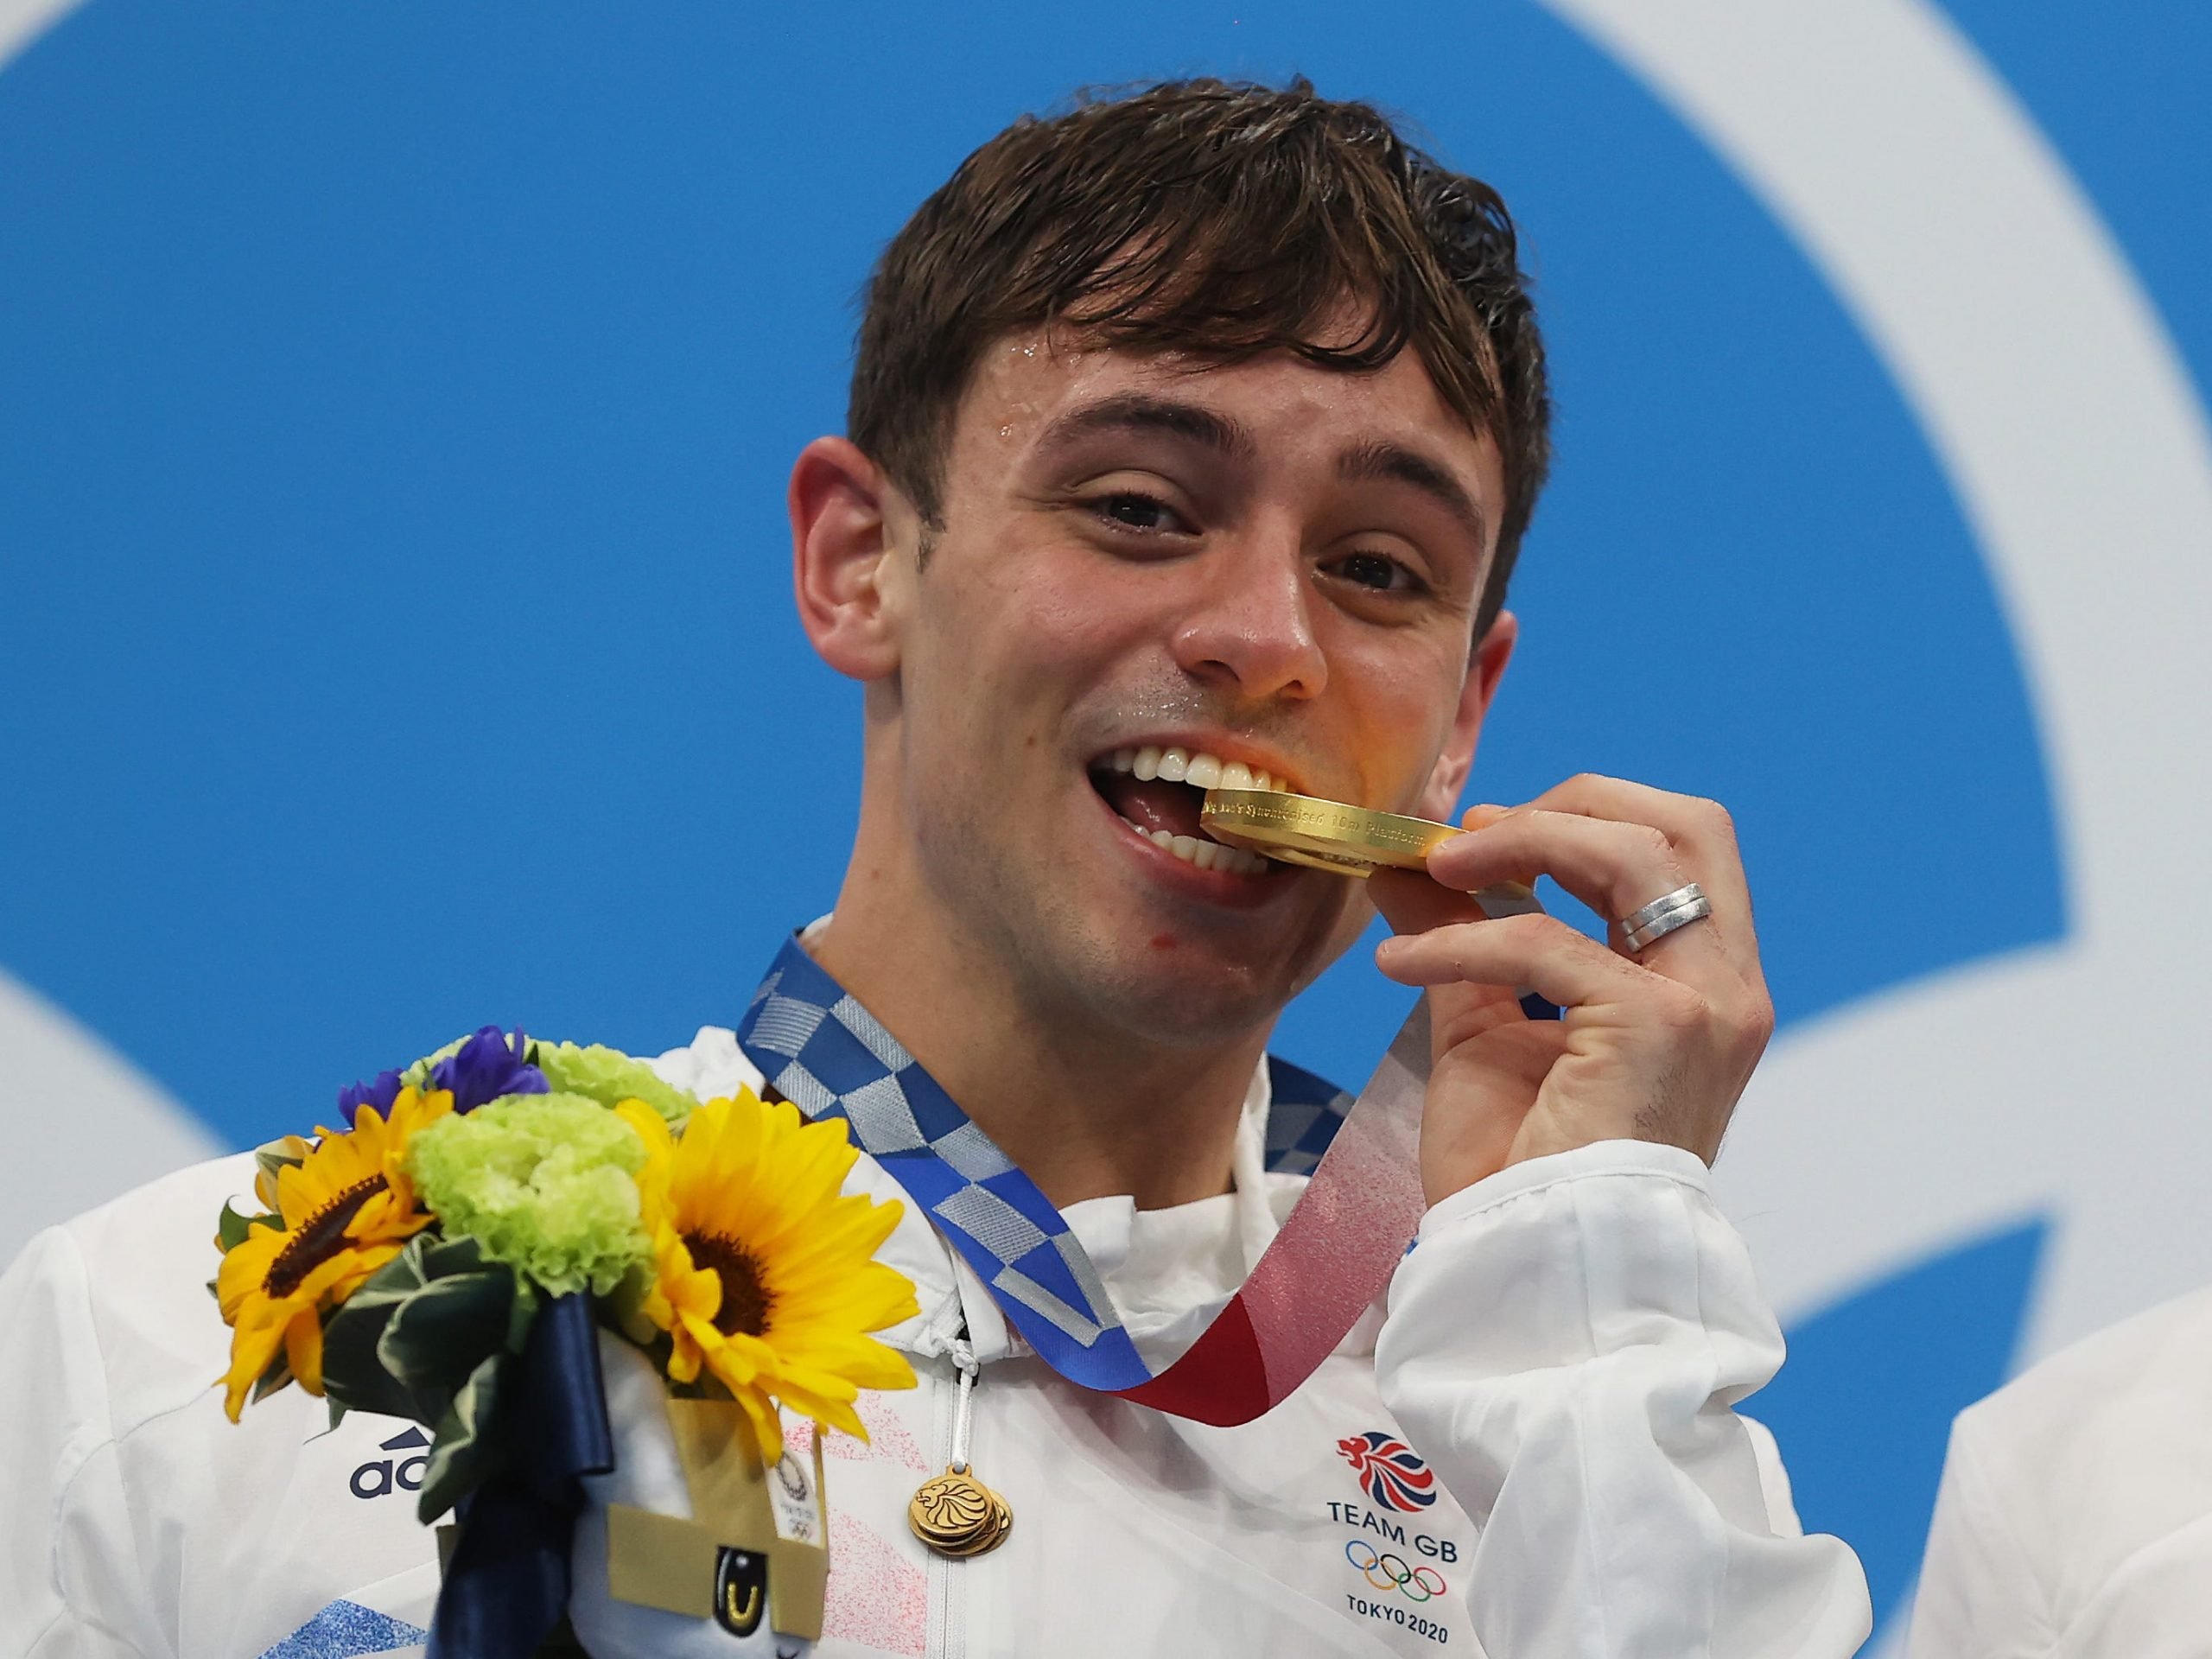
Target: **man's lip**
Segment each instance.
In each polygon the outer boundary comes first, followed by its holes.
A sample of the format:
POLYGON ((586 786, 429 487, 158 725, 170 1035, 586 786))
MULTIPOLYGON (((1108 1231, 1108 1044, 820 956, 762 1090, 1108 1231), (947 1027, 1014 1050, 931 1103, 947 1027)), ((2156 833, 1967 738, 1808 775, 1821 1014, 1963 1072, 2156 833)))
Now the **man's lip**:
POLYGON ((1087 763, 1087 771, 1111 766, 1114 755, 1122 749, 1141 749, 1147 747, 1180 748, 1189 754, 1207 753, 1225 763, 1236 762, 1255 772, 1264 771, 1293 793, 1310 793, 1301 769, 1276 753, 1224 734, 1169 733, 1141 734, 1116 741, 1096 753, 1087 763))

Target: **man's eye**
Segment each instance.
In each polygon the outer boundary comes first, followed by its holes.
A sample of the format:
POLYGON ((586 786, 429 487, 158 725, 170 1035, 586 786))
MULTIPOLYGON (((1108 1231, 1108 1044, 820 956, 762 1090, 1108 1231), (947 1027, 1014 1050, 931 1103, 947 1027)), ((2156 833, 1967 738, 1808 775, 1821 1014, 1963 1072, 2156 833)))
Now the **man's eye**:
POLYGON ((1158 499, 1135 492, 1118 492, 1092 500, 1091 509, 1103 518, 1128 529, 1147 531, 1183 531, 1189 528, 1174 511, 1158 499))
POLYGON ((1332 567, 1337 575, 1353 584, 1377 591, 1408 592, 1418 588, 1418 579, 1402 562, 1385 555, 1370 553, 1352 553, 1337 561, 1332 567))

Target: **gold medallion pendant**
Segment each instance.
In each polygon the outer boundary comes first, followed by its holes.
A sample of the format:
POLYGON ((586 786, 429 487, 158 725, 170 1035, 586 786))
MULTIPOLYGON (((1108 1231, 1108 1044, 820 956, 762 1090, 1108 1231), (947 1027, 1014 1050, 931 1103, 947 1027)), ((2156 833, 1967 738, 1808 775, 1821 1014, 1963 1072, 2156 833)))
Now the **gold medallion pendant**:
POLYGON ((909 1502, 909 1527, 919 1541, 942 1556, 960 1560, 988 1553, 1005 1541, 1012 1528, 1011 1508, 1001 1495, 974 1477, 968 1460, 973 1395, 982 1371, 964 1327, 951 1345, 951 1360, 958 1374, 950 1461, 944 1473, 925 1483, 909 1502))
POLYGON ((918 1489, 909 1504, 909 1524, 915 1535, 930 1548, 947 1557, 960 1559, 983 1554, 999 1547, 1012 1529, 1012 1510, 1001 1496, 976 1478, 963 1464, 957 1463, 918 1489))

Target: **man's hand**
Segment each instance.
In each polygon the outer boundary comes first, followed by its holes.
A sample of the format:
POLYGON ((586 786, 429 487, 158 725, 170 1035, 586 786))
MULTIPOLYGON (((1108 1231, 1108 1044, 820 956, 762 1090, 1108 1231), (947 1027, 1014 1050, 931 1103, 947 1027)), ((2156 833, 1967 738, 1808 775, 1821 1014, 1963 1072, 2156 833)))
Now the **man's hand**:
POLYGON ((1370 881, 1373 897, 1396 933, 1377 949, 1377 964, 1389 977, 1429 989, 1435 1062, 1427 1096, 1421 1152, 1425 1193, 1430 1205, 1514 1162, 1605 1140, 1632 1138, 1677 1145, 1711 1162, 1739 1096, 1771 1033, 1774 1017, 1759 964, 1748 890, 1729 817, 1718 804, 1609 778, 1585 774, 1516 809, 1476 808, 1462 820, 1466 830, 1429 855, 1428 875, 1382 870, 1370 881), (1540 873, 1611 921, 1693 880, 1706 890, 1713 914, 1666 935, 1634 956, 1595 942, 1556 918, 1535 915, 1486 920, 1466 893, 1500 881, 1533 882, 1540 873), (1529 1021, 1519 1010, 1516 988, 1532 989, 1565 1010, 1560 1021, 1529 1021))

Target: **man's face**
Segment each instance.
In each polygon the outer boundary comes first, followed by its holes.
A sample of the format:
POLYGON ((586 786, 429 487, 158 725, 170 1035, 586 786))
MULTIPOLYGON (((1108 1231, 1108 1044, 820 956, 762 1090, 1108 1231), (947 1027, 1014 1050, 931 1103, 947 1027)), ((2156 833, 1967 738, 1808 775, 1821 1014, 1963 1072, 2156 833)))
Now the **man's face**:
POLYGON ((1046 1007, 1172 1044, 1226 1041, 1266 1021, 1354 937, 1368 914, 1354 880, 1217 852, 1198 825, 1203 788, 1141 774, 1154 750, 1268 773, 1278 787, 1433 817, 1449 810, 1511 636, 1510 623, 1471 657, 1472 621, 1504 499, 1500 459, 1444 404, 1412 353, 1370 375, 1328 372, 1282 353, 1232 367, 1070 346, 1043 334, 988 353, 959 408, 948 454, 943 530, 924 566, 894 559, 880 581, 898 650, 899 789, 915 862, 938 909, 1016 970, 1046 1007))

